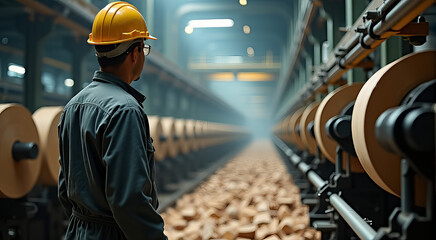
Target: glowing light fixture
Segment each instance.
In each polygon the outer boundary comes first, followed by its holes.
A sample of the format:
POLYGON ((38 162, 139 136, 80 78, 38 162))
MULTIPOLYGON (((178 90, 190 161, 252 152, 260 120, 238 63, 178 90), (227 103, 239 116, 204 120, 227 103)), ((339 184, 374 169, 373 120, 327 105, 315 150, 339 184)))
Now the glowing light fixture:
POLYGON ((64 86, 70 87, 74 86, 74 80, 72 79, 65 79, 64 84, 66 85, 64 86))
POLYGON ((237 74, 237 79, 240 81, 250 82, 253 81, 253 82, 258 81, 269 81, 273 80, 273 75, 268 73, 260 72, 242 72, 237 74))
POLYGON ((246 34, 250 34, 251 30, 250 26, 246 25, 244 25, 243 28, 243 32, 246 34))
POLYGON ((231 19, 206 19, 202 20, 192 20, 188 22, 188 26, 190 26, 193 28, 208 28, 227 27, 233 27, 234 23, 235 22, 231 19))
POLYGON ((220 72, 222 73, 217 73, 209 74, 209 80, 216 81, 228 81, 226 82, 234 81, 235 76, 234 75, 232 72, 220 72))
POLYGON ((247 5, 247 0, 239 0, 240 5, 244 6, 247 5))
POLYGON ((8 71, 16 73, 22 75, 24 75, 26 71, 24 67, 17 65, 9 65, 8 67, 8 71))
POLYGON ((194 30, 195 29, 191 26, 189 25, 185 27, 185 32, 188 34, 192 34, 194 30))

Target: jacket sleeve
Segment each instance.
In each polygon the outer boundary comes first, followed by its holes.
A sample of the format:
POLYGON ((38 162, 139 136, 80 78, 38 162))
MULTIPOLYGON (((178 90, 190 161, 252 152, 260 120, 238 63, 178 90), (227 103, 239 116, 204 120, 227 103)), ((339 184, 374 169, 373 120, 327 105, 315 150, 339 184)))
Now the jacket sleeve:
POLYGON ((106 172, 106 181, 105 190, 107 201, 112 211, 115 220, 127 238, 128 239, 139 239, 162 240, 167 239, 163 232, 164 223, 162 218, 153 207, 151 195, 153 190, 153 183, 151 179, 149 166, 147 156, 147 138, 145 128, 145 119, 141 112, 132 108, 119 110, 111 117, 105 131, 103 138, 103 160, 106 172))
POLYGON ((72 213, 72 206, 70 202, 68 200, 65 180, 63 172, 62 165, 61 166, 59 171, 58 190, 58 197, 62 206, 64 209, 65 213, 69 218, 72 213))
MULTIPOLYGON (((68 218, 71 216, 72 212, 72 205, 70 201, 68 199, 66 187, 66 183, 64 171, 62 165, 63 167, 63 162, 64 162, 62 158, 64 156, 63 149, 62 126, 61 128, 62 124, 63 121, 61 121, 58 127, 59 150, 60 151, 59 162, 60 166, 59 170, 58 183, 58 196, 60 203, 64 209, 65 213, 68 218)), ((63 119, 64 115, 65 114, 62 114, 61 119, 63 119)))

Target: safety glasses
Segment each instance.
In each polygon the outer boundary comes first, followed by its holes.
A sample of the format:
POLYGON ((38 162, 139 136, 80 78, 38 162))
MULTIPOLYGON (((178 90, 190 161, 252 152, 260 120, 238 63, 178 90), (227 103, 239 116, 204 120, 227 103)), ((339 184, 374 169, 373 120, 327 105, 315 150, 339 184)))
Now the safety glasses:
POLYGON ((149 55, 151 50, 151 46, 147 44, 144 43, 143 48, 144 55, 147 56, 149 55))

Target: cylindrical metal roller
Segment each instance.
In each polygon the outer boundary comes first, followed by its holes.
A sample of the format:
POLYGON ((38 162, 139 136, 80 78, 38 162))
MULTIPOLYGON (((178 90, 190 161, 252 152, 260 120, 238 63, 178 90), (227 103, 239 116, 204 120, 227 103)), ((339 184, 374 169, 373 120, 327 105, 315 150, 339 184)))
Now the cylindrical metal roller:
POLYGON ((1 104, 0 107, 0 197, 5 198, 18 198, 22 197, 32 189, 38 178, 41 166, 41 158, 39 153, 36 158, 26 158, 29 157, 35 157, 35 145, 39 146, 40 142, 37 130, 31 114, 24 106, 16 104, 1 104), (14 161, 14 155, 18 158, 14 161), (13 150, 15 148, 15 154, 13 150))
POLYGON ((315 139, 308 130, 308 127, 309 123, 313 121, 315 117, 316 110, 318 109, 320 102, 318 101, 309 105, 304 111, 301 117, 300 124, 300 133, 301 139, 303 143, 306 148, 312 155, 316 155, 317 151, 316 141, 315 139))
POLYGON ((148 116, 150 130, 150 134, 153 140, 153 145, 155 149, 155 151, 154 156, 157 161, 161 161, 166 157, 167 153, 168 144, 167 142, 167 138, 164 134, 164 133, 160 117, 158 116, 148 116))
MULTIPOLYGON (((355 100, 359 92, 363 85, 363 83, 355 83, 351 85, 347 85, 340 87, 327 95, 320 104, 316 112, 314 120, 314 129, 316 141, 323 155, 334 164, 336 161, 336 148, 339 144, 331 138, 329 138, 325 130, 325 126, 328 120, 335 116, 338 116, 345 107, 353 101, 355 100)), ((350 156, 350 170, 353 172, 365 172, 361 165, 359 161, 356 157, 350 156)), ((344 161, 343 168, 346 169, 346 161, 344 161)), ((343 159, 346 159, 346 153, 344 153, 343 159)))
POLYGON ((177 139, 176 145, 178 146, 178 152, 182 153, 183 154, 188 154, 190 150, 189 141, 188 143, 187 137, 186 120, 184 119, 176 119, 175 122, 175 133, 178 138, 177 139))
POLYGON ((178 148, 176 144, 175 137, 176 136, 175 131, 175 119, 171 117, 161 117, 161 122, 163 130, 163 134, 166 138, 167 150, 167 156, 170 157, 176 157, 178 154, 178 148))
MULTIPOLYGON (((374 182, 387 191, 397 196, 401 196, 401 156, 390 153, 382 148, 376 138, 376 121, 383 112, 393 107, 399 106, 408 92, 422 83, 436 78, 436 51, 426 51, 408 55, 393 62, 384 67, 374 74, 366 83, 357 97, 352 117, 352 130, 353 140, 356 147, 356 152, 365 170, 374 182)), ((417 176, 415 179, 415 204, 422 206, 425 204, 425 198, 426 184, 423 177, 417 176)))
POLYGON ((41 169, 39 177, 39 182, 43 184, 48 185, 56 186, 58 183, 59 167, 60 169, 59 160, 59 148, 58 133, 57 126, 58 126, 63 109, 63 107, 57 106, 55 107, 43 107, 38 109, 33 115, 33 119, 36 125, 40 138, 40 152, 42 163, 41 169))
POLYGON ((33 142, 20 142, 18 141, 13 144, 12 149, 12 154, 14 161, 18 161, 26 159, 34 159, 38 157, 39 152, 39 148, 37 144, 33 142))

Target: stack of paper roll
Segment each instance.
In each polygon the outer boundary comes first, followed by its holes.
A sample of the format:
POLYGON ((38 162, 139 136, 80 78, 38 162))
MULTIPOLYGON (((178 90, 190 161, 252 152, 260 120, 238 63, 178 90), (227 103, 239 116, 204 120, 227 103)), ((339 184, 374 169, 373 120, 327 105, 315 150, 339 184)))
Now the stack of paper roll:
MULTIPOLYGON (((334 164, 336 161, 336 149, 339 144, 328 136, 325 130, 325 125, 329 119, 340 114, 345 107, 355 100, 363 84, 364 83, 353 83, 355 84, 341 86, 327 95, 321 102, 315 115, 314 124, 314 129, 316 141, 323 155, 334 164)), ((352 172, 364 172, 364 171, 358 159, 354 156, 350 156, 350 168, 352 172)), ((346 169, 346 160, 343 163, 343 168, 346 169)), ((346 159, 347 155, 344 151, 343 159, 346 159)))
POLYGON ((167 149, 166 156, 172 158, 177 157, 178 153, 178 148, 176 144, 175 137, 176 136, 175 131, 175 119, 171 117, 162 117, 161 120, 163 130, 163 134, 166 138, 167 149))
MULTIPOLYGON (((351 127, 353 139, 357 155, 364 169, 374 182, 386 191, 391 193, 397 196, 401 196, 401 160, 402 156, 386 151, 377 141, 375 131, 377 120, 383 112, 393 107, 399 106, 409 92, 421 84, 431 80, 436 79, 436 51, 432 50, 407 55, 387 65, 374 74, 365 84, 362 88, 357 97, 353 111, 351 127)), ((415 204, 419 206, 425 206, 426 201, 427 183, 426 179, 421 175, 415 175, 415 184, 414 188, 415 194, 415 204)))
POLYGON ((293 115, 288 115, 283 121, 282 130, 283 128, 282 135, 282 139, 287 142, 291 142, 291 138, 290 125, 290 119, 292 116, 293 115))
POLYGON ((301 117, 300 124, 300 134, 303 144, 308 151, 313 155, 317 155, 317 151, 316 140, 307 129, 310 122, 313 122, 315 115, 320 103, 321 102, 317 101, 310 104, 310 105, 306 107, 301 117))
POLYGON ((55 107, 43 107, 38 109, 33 115, 33 119, 36 125, 40 138, 40 144, 39 153, 41 157, 42 163, 41 170, 39 176, 39 182, 45 185, 57 186, 58 182, 59 168, 60 168, 59 161, 59 150, 58 131, 57 127, 64 107, 57 106, 55 107))
POLYGON ((190 151, 192 151, 194 152, 198 150, 198 141, 196 137, 195 130, 196 132, 196 122, 195 120, 189 119, 190 120, 186 120, 186 140, 190 149, 190 151))
MULTIPOLYGON (((38 153, 36 158, 32 159, 25 156, 17 157, 17 154, 13 155, 13 146, 17 143, 33 143, 40 147, 40 143, 37 129, 30 113, 24 106, 16 104, 1 104, 0 107, 0 197, 5 198, 20 198, 27 194, 37 182, 41 166, 41 155, 38 153)), ((32 156, 36 153, 32 147, 32 156)))
POLYGON ((197 120, 195 126, 195 134, 197 141, 198 145, 197 145, 199 149, 202 149, 206 147, 205 143, 204 138, 205 140, 204 134, 204 130, 205 122, 203 121, 197 120))
POLYGON ((175 123, 175 133, 177 137, 176 145, 178 149, 178 152, 182 154, 188 154, 190 150, 189 142, 186 137, 187 133, 186 124, 186 120, 182 119, 176 119, 174 125, 175 123))
POLYGON ((305 108, 303 107, 294 112, 291 117, 289 121, 289 122, 290 142, 294 144, 301 150, 305 149, 302 141, 301 138, 299 131, 301 131, 301 130, 300 128, 299 130, 301 117, 305 108))
POLYGON ((161 137, 165 134, 164 133, 160 117, 158 116, 148 116, 150 130, 150 134, 153 140, 153 145, 155 149, 155 153, 154 156, 157 161, 161 161, 166 157, 168 145, 167 141, 161 141, 161 137))

